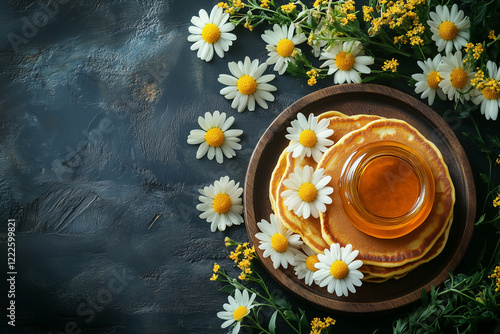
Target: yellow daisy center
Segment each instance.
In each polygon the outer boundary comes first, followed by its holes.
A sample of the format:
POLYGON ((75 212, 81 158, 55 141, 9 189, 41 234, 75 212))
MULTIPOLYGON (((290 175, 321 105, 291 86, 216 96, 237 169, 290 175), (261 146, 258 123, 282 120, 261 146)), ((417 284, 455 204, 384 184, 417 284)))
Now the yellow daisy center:
POLYGON ((287 238, 283 235, 279 233, 275 233, 271 238, 271 244, 273 249, 277 252, 281 253, 285 252, 288 248, 289 243, 287 238))
POLYGON ((249 95, 253 94, 256 90, 257 86, 257 83, 255 79, 251 76, 247 75, 244 75, 238 79, 237 84, 237 88, 240 93, 244 95, 249 95))
POLYGON ((466 72, 464 70, 460 68, 455 68, 451 73, 450 78, 452 86, 456 88, 462 88, 466 85, 468 76, 466 72))
POLYGON ((244 306, 239 306, 233 313, 233 317, 235 321, 239 321, 248 313, 248 309, 244 306))
POLYGON ((298 192, 300 199, 306 202, 310 202, 314 200, 316 198, 317 194, 317 190, 315 186, 311 183, 307 182, 304 182, 300 187, 298 192))
POLYGON ((439 26, 438 30, 440 37, 444 40, 453 40, 456 36, 458 32, 458 28, 453 22, 447 21, 443 21, 439 26))
POLYGON ((316 133, 312 130, 308 129, 304 129, 299 136, 299 140, 300 144, 306 147, 312 147, 316 144, 317 140, 317 138, 316 133))
POLYGON ((215 197, 213 201, 212 206, 215 212, 220 214, 224 214, 228 212, 231 209, 232 203, 230 196, 224 193, 220 193, 215 196, 215 197))
POLYGON ((316 254, 314 254, 309 256, 308 256, 306 260, 306 266, 309 270, 314 272, 318 270, 314 265, 319 262, 318 258, 316 254))
POLYGON ((290 57, 292 54, 295 47, 294 43, 291 40, 287 39, 282 39, 278 42, 277 47, 277 53, 282 57, 290 57))
POLYGON ((349 271, 349 269, 346 263, 340 260, 334 261, 330 268, 330 272, 333 277, 337 279, 343 279, 348 275, 349 271))
POLYGON ((335 63, 337 67, 341 70, 345 71, 349 71, 354 65, 355 59, 352 53, 347 53, 344 51, 340 51, 337 55, 335 59, 335 63))
POLYGON ((428 86, 433 89, 437 89, 439 88, 439 84, 442 79, 442 78, 438 72, 437 71, 433 71, 428 75, 427 80, 428 86))
POLYGON ((213 127, 206 132, 205 136, 205 140, 207 144, 213 147, 219 147, 224 143, 225 137, 224 132, 220 129, 217 127, 213 127))
POLYGON ((220 30, 217 25, 216 25, 212 23, 207 23, 202 30, 202 39, 206 42, 210 44, 212 44, 218 41, 220 37, 220 30))
POLYGON ((482 93, 485 98, 489 100, 496 100, 500 98, 500 94, 499 91, 488 87, 482 90, 482 93))

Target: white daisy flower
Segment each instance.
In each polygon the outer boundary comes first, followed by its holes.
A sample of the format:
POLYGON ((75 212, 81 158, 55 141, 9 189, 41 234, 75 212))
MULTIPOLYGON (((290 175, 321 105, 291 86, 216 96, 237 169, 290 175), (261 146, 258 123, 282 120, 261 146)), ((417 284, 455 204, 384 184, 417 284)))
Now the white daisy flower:
POLYGON ((469 33, 470 21, 461 9, 459 12, 457 4, 454 4, 450 11, 447 6, 438 5, 435 12, 431 12, 429 13, 431 20, 427 21, 431 31, 433 33, 432 38, 435 41, 438 48, 438 52, 445 50, 446 54, 452 51, 453 47, 458 51, 464 46, 465 46, 469 38, 469 33))
MULTIPOLYGON (((473 103, 480 106, 481 113, 485 116, 487 120, 496 120, 498 116, 498 111, 500 107, 500 92, 497 87, 497 89, 489 87, 486 87, 479 91, 476 88, 471 94, 473 103)), ((500 79, 500 71, 495 63, 489 60, 486 65, 489 79, 485 80, 495 80, 498 88, 500 87, 499 83, 500 79)))
POLYGON ((221 231, 224 231, 229 226, 243 224, 243 219, 242 215, 243 209, 242 200, 241 196, 243 192, 243 188, 239 187, 239 183, 235 184, 235 180, 229 180, 229 176, 225 176, 214 182, 214 184, 199 190, 200 194, 199 199, 202 202, 195 207, 200 211, 204 211, 198 216, 203 219, 212 224, 211 225, 211 231, 215 232, 217 228, 221 231))
POLYGON ((231 334, 235 334, 239 332, 241 325, 241 321, 249 314, 251 309, 256 305, 253 303, 257 295, 254 292, 250 297, 247 290, 240 291, 236 288, 234 297, 228 295, 228 303, 223 304, 224 311, 218 312, 217 315, 221 320, 226 320, 221 326, 222 328, 226 328, 234 324, 234 327, 231 334))
POLYGON ((223 88, 220 92, 225 98, 233 100, 231 107, 236 109, 241 113, 246 107, 250 111, 255 111, 255 103, 265 109, 269 108, 266 101, 274 102, 274 97, 270 92, 277 90, 276 87, 268 83, 274 79, 275 75, 271 74, 263 75, 267 67, 265 63, 259 65, 259 61, 256 59, 252 61, 246 56, 244 62, 231 62, 227 65, 232 75, 223 74, 219 75, 218 81, 228 87, 223 88))
POLYGON ((442 60, 438 67, 438 71, 443 79, 440 81, 439 86, 448 97, 449 100, 459 101, 468 100, 470 99, 470 94, 468 92, 472 86, 471 85, 471 80, 476 74, 470 69, 465 69, 462 57, 462 51, 458 51, 454 54, 447 54, 447 56, 442 57, 442 60))
POLYGON ((319 59, 322 60, 328 60, 319 67, 324 67, 329 66, 328 75, 334 74, 334 84, 351 83, 360 83, 361 79, 359 73, 368 74, 372 71, 368 66, 374 64, 374 59, 369 56, 364 56, 364 53, 362 45, 359 41, 353 41, 343 42, 337 41, 325 50, 321 55, 319 59))
POLYGON ((264 41, 268 44, 265 48, 269 51, 268 55, 267 64, 270 65, 275 64, 274 69, 276 71, 281 75, 286 71, 289 62, 294 60, 293 59, 292 55, 294 51, 300 51, 295 46, 307 40, 307 38, 304 33, 295 34, 295 27, 292 22, 289 27, 276 24, 275 23, 272 30, 266 30, 261 36, 264 41))
POLYGON ((261 232, 257 233, 255 236, 260 240, 259 249, 264 250, 263 256, 266 258, 270 256, 275 269, 279 268, 280 264, 285 270, 289 264, 293 266, 295 263, 295 255, 300 252, 299 247, 303 244, 298 234, 294 234, 290 231, 284 228, 278 217, 271 213, 270 218, 270 223, 264 219, 263 219, 257 224, 261 232))
POLYGON ((333 188, 325 186, 331 181, 331 176, 325 176, 323 167, 315 171, 311 166, 305 166, 304 168, 296 167, 293 173, 290 174, 288 179, 283 181, 283 185, 288 189, 283 191, 281 195, 284 200, 285 205, 298 216, 307 219, 311 215, 315 218, 319 218, 319 212, 326 211, 326 204, 331 204, 332 200, 328 195, 333 194, 333 188))
POLYGON ((348 291, 352 293, 356 292, 355 287, 361 286, 363 275, 358 269, 364 264, 361 260, 355 260, 359 252, 358 250, 353 251, 350 243, 345 248, 336 243, 332 243, 329 249, 325 249, 324 254, 318 254, 319 263, 315 263, 315 267, 319 270, 313 273, 313 278, 321 288, 326 286, 329 293, 335 292, 337 296, 348 295, 348 291))
POLYGON ((301 158, 313 156, 313 159, 317 162, 319 162, 327 147, 333 145, 334 142, 328 138, 334 131, 328 128, 330 120, 326 119, 322 119, 318 124, 318 118, 314 114, 310 113, 307 120, 302 113, 298 113, 297 118, 291 122, 291 127, 286 128, 288 133, 285 137, 291 141, 291 142, 287 149, 287 152, 293 152, 292 155, 295 158, 299 157, 301 158))
POLYGON ((417 62, 418 66, 423 70, 423 73, 413 74, 412 78, 417 81, 415 88, 415 92, 418 94, 422 93, 421 98, 423 99, 428 98, 428 104, 431 106, 435 100, 436 92, 442 100, 446 100, 446 96, 442 90, 439 86, 440 81, 443 79, 438 71, 438 67, 441 62, 441 55, 437 54, 433 59, 428 58, 425 62, 419 61, 417 62))
POLYGON ((206 112, 204 117, 199 116, 198 122, 202 130, 198 129, 191 130, 188 136, 187 141, 189 144, 196 145, 200 144, 196 156, 197 160, 201 158, 206 154, 209 160, 212 160, 215 156, 217 163, 222 164, 224 155, 228 158, 233 158, 236 154, 235 150, 240 150, 242 146, 239 144, 240 140, 238 137, 244 132, 238 129, 229 129, 234 122, 234 117, 230 117, 226 119, 226 114, 216 110, 213 114, 206 112))
POLYGON ((188 29, 191 34, 187 37, 189 42, 194 42, 190 49, 193 51, 198 50, 197 57, 208 62, 212 60, 214 52, 221 58, 225 57, 223 52, 227 52, 229 48, 236 39, 236 35, 230 33, 235 27, 232 23, 228 22, 229 14, 225 13, 222 8, 215 5, 212 9, 210 15, 203 9, 199 9, 199 16, 192 16, 191 23, 195 26, 190 26, 188 29))
POLYGON ((319 262, 317 255, 310 247, 303 243, 302 248, 301 248, 303 252, 301 252, 295 255, 295 265, 294 269, 295 273, 299 279, 304 279, 306 284, 310 286, 314 282, 313 277, 313 273, 318 270, 314 265, 319 262))

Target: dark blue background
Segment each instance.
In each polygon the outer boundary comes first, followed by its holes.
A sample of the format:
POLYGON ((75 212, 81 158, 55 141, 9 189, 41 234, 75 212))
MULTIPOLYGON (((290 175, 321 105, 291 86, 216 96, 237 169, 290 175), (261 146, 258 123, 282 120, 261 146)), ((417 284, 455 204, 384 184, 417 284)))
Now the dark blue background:
MULTIPOLYGON (((7 326, 5 315, 0 320, 1 326, 18 333, 63 333, 68 332, 97 333, 225 333, 216 314, 227 300, 227 294, 219 291, 221 284, 209 281, 214 261, 229 269, 232 265, 224 241, 225 235, 242 242, 248 240, 244 226, 234 226, 223 232, 210 233, 209 224, 197 217, 198 191, 226 174, 242 186, 250 157, 258 139, 276 116, 296 100, 318 89, 332 84, 333 80, 324 80, 309 88, 307 80, 280 75, 272 82, 278 89, 269 109, 238 114, 219 93, 218 74, 228 73, 227 62, 242 60, 246 55, 264 61, 267 57, 259 28, 253 32, 237 27, 238 39, 223 59, 216 57, 210 64, 198 59, 187 40, 191 17, 201 8, 209 11, 216 1, 111 1, 97 0, 53 1, 46 7, 47 1, 10 0, 0 2, 0 220, 4 226, 9 218, 17 220, 16 245, 16 332, 7 326), (221 165, 206 158, 195 159, 197 147, 186 143, 189 130, 198 128, 197 117, 215 109, 236 117, 234 128, 243 129, 242 150, 221 165)), ((391 332, 391 322, 405 314, 411 307, 383 314, 358 316, 326 313, 284 292, 262 272, 276 294, 305 309, 310 319, 329 315, 338 320, 333 332, 370 333, 380 327, 380 333, 391 332)), ((487 166, 473 146, 461 133, 473 130, 470 121, 449 117, 449 121, 469 155, 476 176, 487 166)), ((485 237, 477 234, 460 271, 470 270, 485 237)), ((2 278, 0 307, 5 310, 7 286, 2 278)), ((498 124, 482 120, 481 127, 498 133, 498 124)), ((395 81, 386 84, 411 93, 406 84, 395 81)), ((437 103, 436 110, 444 115, 451 106, 437 103)), ((3 255, 7 253, 6 238, 2 237, 0 242, 3 255)), ((479 204, 483 195, 478 181, 479 204)), ((271 66, 266 73, 274 73, 271 66)))

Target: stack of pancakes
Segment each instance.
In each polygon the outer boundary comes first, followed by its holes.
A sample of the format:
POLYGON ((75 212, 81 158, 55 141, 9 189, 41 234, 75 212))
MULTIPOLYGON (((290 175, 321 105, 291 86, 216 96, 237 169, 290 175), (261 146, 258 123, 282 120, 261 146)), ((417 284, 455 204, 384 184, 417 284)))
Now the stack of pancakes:
POLYGON ((455 201, 455 192, 448 169, 438 148, 410 125, 404 121, 371 115, 363 115, 347 116, 339 112, 331 111, 319 115, 318 119, 330 119, 329 128, 335 131, 329 138, 335 142, 323 155, 322 159, 317 164, 312 157, 294 158, 286 149, 281 153, 270 180, 270 199, 273 211, 281 220, 285 227, 301 236, 304 242, 317 253, 321 253, 333 243, 338 243, 342 246, 352 244, 353 248, 359 251, 358 259, 362 260, 364 264, 360 269, 365 274, 364 281, 381 282, 391 278, 400 278, 420 265, 429 261, 438 255, 445 246, 453 218, 453 208, 455 201), (435 185, 435 198, 433 207, 428 217, 418 228, 400 238, 386 239, 376 238, 360 231, 350 222, 343 208, 339 190, 339 179, 342 167, 351 154, 359 148, 369 143, 385 140, 398 142, 418 151, 432 171, 435 185), (333 177, 328 185, 333 188, 332 202, 318 218, 310 217, 306 219, 299 217, 284 204, 284 199, 279 195, 287 188, 282 184, 296 168, 306 166, 325 169, 325 174, 333 177))

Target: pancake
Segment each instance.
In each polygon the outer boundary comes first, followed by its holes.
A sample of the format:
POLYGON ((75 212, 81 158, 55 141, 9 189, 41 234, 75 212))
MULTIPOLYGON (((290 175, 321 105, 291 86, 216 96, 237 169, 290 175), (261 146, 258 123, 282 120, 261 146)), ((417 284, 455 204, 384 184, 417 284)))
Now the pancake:
POLYGON ((449 233, 453 220, 453 214, 447 223, 447 226, 444 232, 425 256, 416 261, 407 263, 399 267, 385 267, 370 265, 363 265, 359 270, 364 273, 367 281, 379 281, 370 279, 374 278, 379 279, 383 278, 388 279, 393 278, 398 279, 402 277, 419 266, 430 261, 441 253, 445 246, 448 239, 449 233))
MULTIPOLYGON (((281 219, 283 225, 288 229, 300 235, 303 241, 317 253, 323 252, 324 248, 329 248, 329 243, 325 242, 322 235, 320 218, 315 218, 311 216, 306 219, 296 216, 284 203, 283 198, 279 195, 286 189, 282 182, 298 167, 303 168, 307 165, 315 168, 317 164, 312 157, 298 158, 293 158, 292 153, 287 152, 285 149, 280 156, 277 164, 272 174, 270 185, 270 199, 273 210, 277 216, 281 219)), ((336 111, 324 112, 318 116, 318 121, 327 118, 330 122, 328 127, 335 132, 329 138, 335 143, 348 133, 361 128, 372 121, 382 119, 378 116, 364 115, 359 115, 350 117, 336 111)))
POLYGON ((344 136, 325 152, 317 168, 325 168, 325 175, 332 176, 332 181, 327 185, 335 189, 331 196, 333 203, 327 206, 327 210, 320 214, 320 219, 323 238, 327 244, 338 243, 342 246, 350 243, 359 253, 357 258, 362 260, 364 264, 380 267, 394 268, 423 259, 445 232, 449 230, 455 199, 454 187, 446 165, 438 148, 410 125, 404 121, 393 119, 383 119, 373 121, 363 127, 344 136), (353 152, 366 144, 382 140, 395 141, 407 146, 419 152, 431 169, 435 183, 435 200, 431 211, 424 223, 408 234, 398 238, 390 239, 375 238, 358 230, 349 220, 343 208, 340 196, 338 183, 342 166, 353 152))

